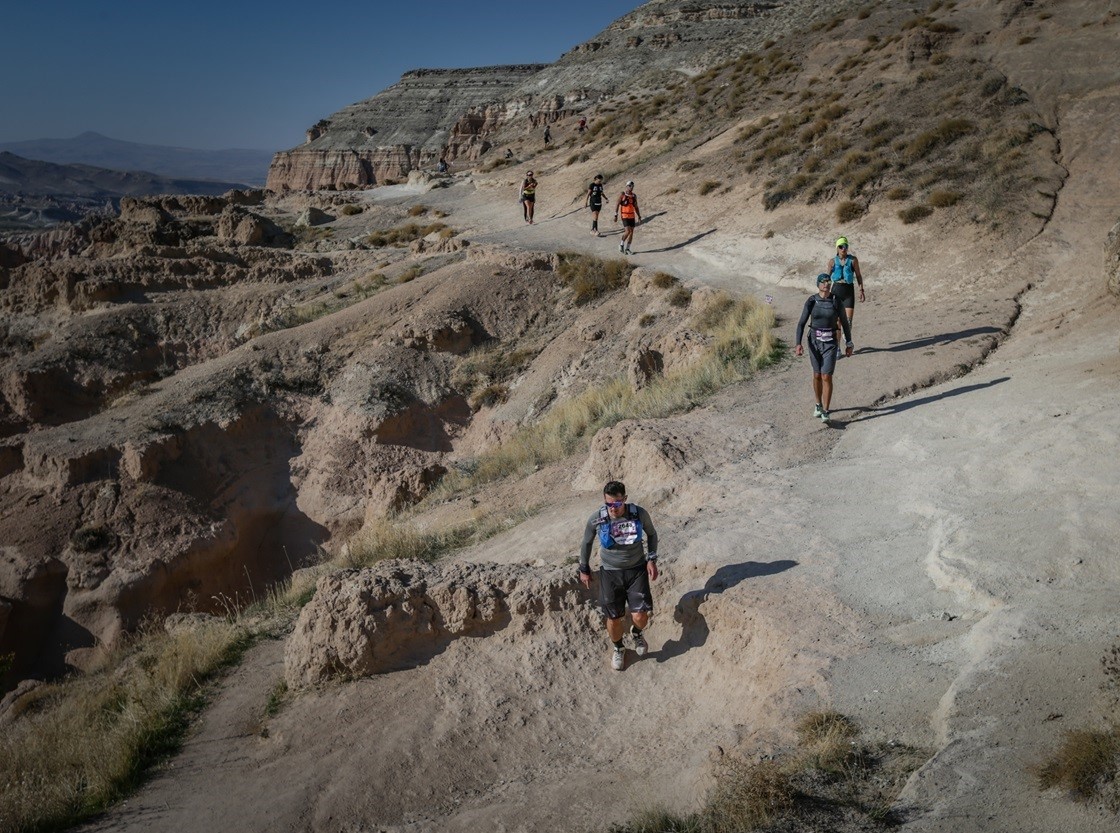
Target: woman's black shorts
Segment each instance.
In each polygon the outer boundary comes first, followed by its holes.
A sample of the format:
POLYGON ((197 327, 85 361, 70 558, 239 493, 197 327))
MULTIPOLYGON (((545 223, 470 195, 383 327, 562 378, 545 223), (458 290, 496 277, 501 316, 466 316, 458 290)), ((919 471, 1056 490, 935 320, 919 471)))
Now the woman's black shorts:
POLYGON ((841 281, 832 283, 831 295, 841 300, 842 304, 845 309, 854 309, 856 296, 855 289, 855 285, 841 281))
POLYGON ((653 612, 652 598, 646 564, 644 563, 637 567, 619 570, 599 569, 599 584, 600 600, 607 618, 618 619, 625 615, 627 604, 631 613, 644 611, 653 612))

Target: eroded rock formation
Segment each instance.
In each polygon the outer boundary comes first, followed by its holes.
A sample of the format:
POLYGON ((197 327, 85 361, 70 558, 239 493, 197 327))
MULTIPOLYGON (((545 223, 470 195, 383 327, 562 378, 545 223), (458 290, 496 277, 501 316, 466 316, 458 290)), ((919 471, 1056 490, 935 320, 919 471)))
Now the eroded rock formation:
POLYGON ((367 569, 338 572, 320 579, 314 598, 303 610, 285 649, 285 676, 289 687, 300 688, 340 679, 374 675, 431 659, 456 638, 490 635, 508 628, 523 636, 541 627, 541 620, 553 613, 566 612, 570 628, 581 621, 590 628, 599 618, 589 595, 578 586, 571 569, 484 564, 453 564, 434 566, 416 561, 387 561, 367 569))

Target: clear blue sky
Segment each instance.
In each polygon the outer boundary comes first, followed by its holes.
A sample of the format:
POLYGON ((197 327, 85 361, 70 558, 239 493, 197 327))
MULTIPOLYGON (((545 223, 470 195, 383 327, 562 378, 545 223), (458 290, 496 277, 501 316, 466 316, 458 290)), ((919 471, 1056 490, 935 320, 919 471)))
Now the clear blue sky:
POLYGON ((167 2, 163 0, 10 0, 2 14, 0 141, 70 137, 89 130, 127 141, 208 149, 247 148, 278 150, 301 144, 306 128, 344 106, 369 97, 393 83, 408 69, 554 61, 570 48, 602 31, 609 23, 641 5, 642 0, 463 0, 454 2, 413 0, 308 0, 167 2))

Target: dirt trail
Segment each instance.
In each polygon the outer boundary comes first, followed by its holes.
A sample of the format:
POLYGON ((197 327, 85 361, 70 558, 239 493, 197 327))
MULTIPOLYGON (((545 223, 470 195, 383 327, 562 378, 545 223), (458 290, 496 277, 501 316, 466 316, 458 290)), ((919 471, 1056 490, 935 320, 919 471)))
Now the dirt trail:
MULTIPOLYGON (((1118 444, 1113 416, 1120 406, 1113 303, 1099 292, 1099 254, 1117 184, 1103 136, 1118 134, 1120 107, 1114 98, 1062 114, 1069 181, 1044 232, 1023 250, 995 258, 988 237, 955 239, 937 274, 924 273, 921 235, 883 221, 852 235, 867 274, 869 302, 856 309, 856 356, 838 365, 834 429, 811 420, 808 363, 792 359, 691 413, 658 424, 694 457, 676 479, 629 483, 632 497, 650 507, 662 537, 666 574, 658 584, 651 654, 618 675, 607 670, 606 638, 597 630, 564 642, 547 629, 520 643, 503 635, 459 640, 425 665, 300 696, 273 719, 262 719, 266 695, 280 677, 279 644, 261 645, 226 682, 187 748, 139 794, 85 830, 276 831, 603 829, 653 801, 681 810, 696 806, 714 748, 752 751, 789 740, 791 721, 803 710, 831 706, 854 716, 873 738, 895 739, 934 750, 904 793, 913 831, 1115 830, 1115 818, 1036 791, 1026 768, 1056 744, 1061 730, 1092 723, 1098 659, 1115 634, 1118 444)), ((834 233, 825 220, 763 236, 772 219, 745 211, 712 233, 711 216, 684 201, 679 210, 656 196, 662 185, 638 181, 649 223, 638 228, 635 262, 671 271, 687 281, 772 295, 786 340, 834 233)), ((586 171, 546 170, 537 225, 522 224, 512 184, 503 189, 467 182, 422 196, 475 242, 613 254, 615 237, 591 238, 588 213, 548 193, 579 194, 586 171)), ((582 460, 541 475, 555 488, 551 509, 460 557, 476 560, 565 563, 598 494, 570 488, 582 460)), ((370 200, 417 199, 404 189, 386 188, 370 200)))

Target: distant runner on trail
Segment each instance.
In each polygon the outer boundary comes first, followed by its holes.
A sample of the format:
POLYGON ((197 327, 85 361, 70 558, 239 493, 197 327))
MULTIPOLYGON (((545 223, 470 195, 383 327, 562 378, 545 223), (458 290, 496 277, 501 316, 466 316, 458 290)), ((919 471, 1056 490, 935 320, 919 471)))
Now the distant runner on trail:
POLYGON ((599 214, 602 207, 604 195, 603 177, 601 174, 597 174, 588 189, 585 201, 585 207, 590 207, 592 215, 591 234, 598 237, 602 236, 599 231, 598 222, 599 214))
POLYGON ((626 184, 625 190, 620 194, 616 203, 614 219, 617 223, 621 214, 624 229, 622 239, 619 245, 620 253, 632 254, 631 247, 635 226, 641 222, 641 216, 636 195, 634 191, 634 183, 631 179, 626 184))
POLYGON ((544 130, 543 137, 545 145, 549 144, 551 141, 551 133, 550 126, 546 125, 544 130))
POLYGON ((849 240, 845 237, 839 237, 836 242, 837 253, 825 267, 832 280, 832 295, 841 300, 850 326, 852 327, 855 303, 855 288, 854 283, 858 283, 859 302, 865 302, 865 297, 862 276, 857 256, 849 253, 849 240))
POLYGON ((535 194, 537 186, 537 182, 534 177, 533 171, 528 171, 522 184, 520 190, 520 201, 523 207, 523 212, 526 223, 533 224, 533 220, 535 207, 535 194))
POLYGON ((813 416, 828 425, 830 418, 829 412, 833 388, 832 378, 839 349, 836 334, 838 327, 842 327, 846 339, 845 356, 851 356, 853 349, 849 322, 840 299, 830 293, 832 282, 829 274, 823 273, 817 276, 818 293, 807 298, 797 325, 795 355, 799 357, 804 353, 802 342, 807 322, 809 326, 809 352, 813 375, 812 385, 816 402, 813 416))
POLYGON ((594 541, 598 538, 600 559, 599 582, 599 596, 606 618, 606 629, 612 644, 611 667, 620 672, 625 666, 625 616, 628 605, 632 622, 629 632, 635 652, 640 658, 648 652, 648 645, 642 632, 647 625, 653 609, 650 581, 657 579, 657 533, 646 509, 627 501, 625 484, 611 480, 604 487, 604 505, 586 521, 579 557, 579 578, 585 588, 590 589, 592 577, 590 559, 594 541), (648 553, 643 542, 643 534, 648 541, 648 553))

